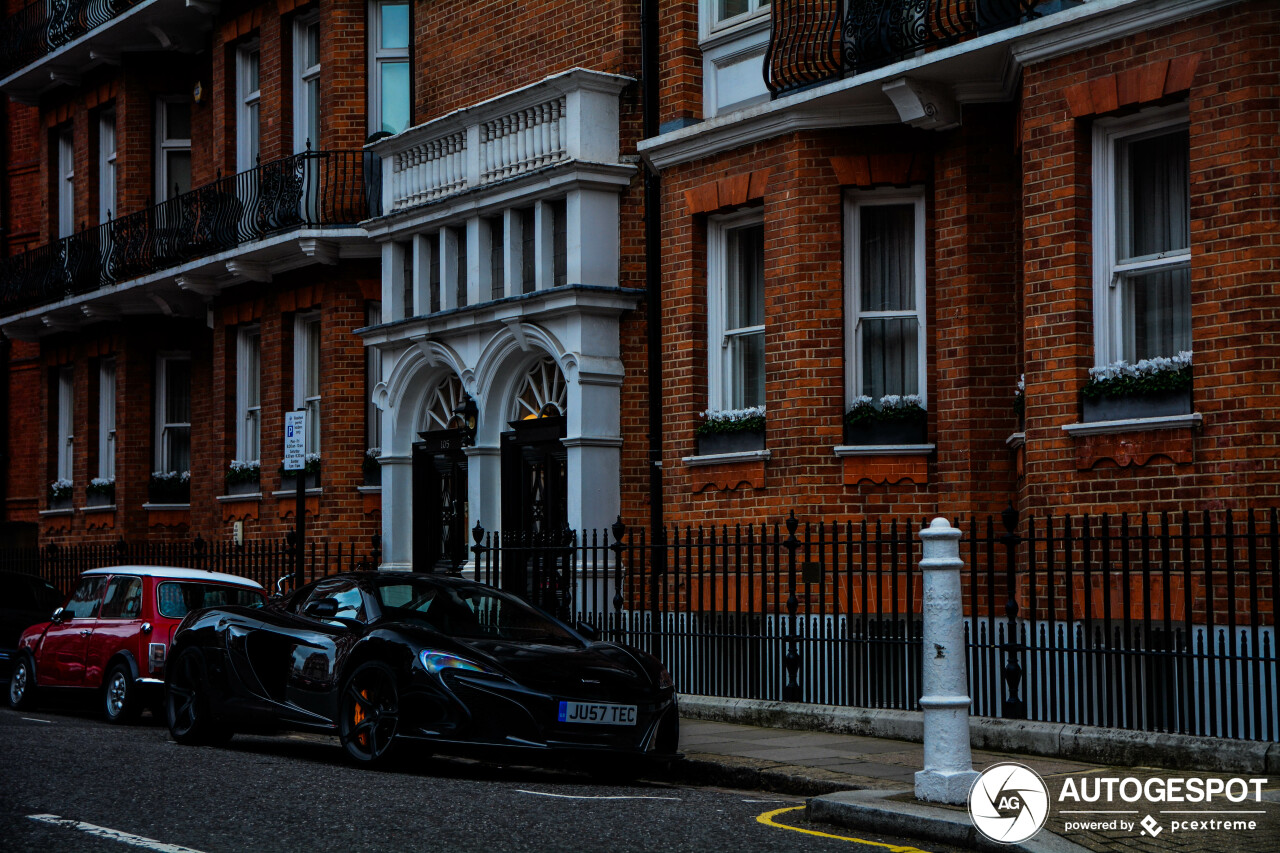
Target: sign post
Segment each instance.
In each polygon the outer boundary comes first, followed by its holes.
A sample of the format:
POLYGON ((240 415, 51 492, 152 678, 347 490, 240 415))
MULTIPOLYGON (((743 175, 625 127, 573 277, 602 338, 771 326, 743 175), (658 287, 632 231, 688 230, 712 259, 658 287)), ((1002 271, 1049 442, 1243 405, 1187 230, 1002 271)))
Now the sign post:
POLYGON ((304 582, 305 524, 305 479, 306 457, 305 451, 306 423, 306 410, 299 410, 285 413, 285 424, 283 470, 295 472, 296 489, 295 524, 295 590, 301 588, 304 582))

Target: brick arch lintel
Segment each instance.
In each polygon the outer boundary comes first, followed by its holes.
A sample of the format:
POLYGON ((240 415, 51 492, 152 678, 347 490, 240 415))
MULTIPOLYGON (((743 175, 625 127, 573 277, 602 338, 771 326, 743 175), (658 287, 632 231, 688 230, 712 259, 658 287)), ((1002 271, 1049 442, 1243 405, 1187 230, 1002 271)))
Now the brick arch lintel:
POLYGON ((1111 74, 1102 75, 1086 81, 1068 86, 1063 90, 1069 113, 1075 118, 1106 114, 1125 107, 1155 102, 1172 95, 1189 90, 1203 53, 1195 53, 1166 60, 1161 60, 1111 74))

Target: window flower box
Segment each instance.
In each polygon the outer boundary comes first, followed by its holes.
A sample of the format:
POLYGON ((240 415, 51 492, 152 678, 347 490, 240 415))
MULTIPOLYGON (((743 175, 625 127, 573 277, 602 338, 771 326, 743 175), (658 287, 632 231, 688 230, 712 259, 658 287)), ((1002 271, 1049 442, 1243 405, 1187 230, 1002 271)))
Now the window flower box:
POLYGON ((237 495, 254 494, 260 492, 260 462, 256 460, 233 460, 230 464, 225 477, 228 495, 237 495))
POLYGON ((695 430, 698 455, 712 455, 763 450, 765 446, 765 406, 731 410, 719 410, 709 409, 699 415, 704 419, 695 430))
POLYGON ((382 481, 381 474, 381 465, 378 460, 380 456, 380 448, 369 448, 364 455, 362 462, 362 469, 365 486, 380 486, 382 481))
POLYGON ((149 488, 149 502, 153 504, 190 504, 190 471, 171 472, 153 472, 150 477, 149 488))
POLYGON ((114 477, 108 478, 93 478, 86 488, 86 507, 93 507, 112 506, 115 501, 114 488, 115 484, 114 477))
POLYGON ((48 509, 53 510, 68 509, 72 508, 73 482, 68 479, 57 479, 50 484, 48 490, 48 509))
POLYGON ((1191 413, 1191 352, 1183 352, 1172 358, 1145 359, 1133 365, 1123 361, 1090 369, 1090 381, 1082 395, 1082 420, 1086 423, 1182 415, 1191 413))
POLYGON ((880 445, 917 445, 927 443, 928 414, 916 395, 885 395, 878 403, 868 396, 862 396, 857 399, 846 414, 844 420, 844 440, 847 445, 859 446, 880 445))

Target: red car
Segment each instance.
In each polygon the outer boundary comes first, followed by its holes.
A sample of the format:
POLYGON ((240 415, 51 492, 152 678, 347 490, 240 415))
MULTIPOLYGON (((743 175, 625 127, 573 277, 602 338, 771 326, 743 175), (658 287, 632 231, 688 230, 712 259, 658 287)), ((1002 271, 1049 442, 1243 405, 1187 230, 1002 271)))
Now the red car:
POLYGON ((49 687, 99 690, 105 717, 114 723, 135 720, 144 704, 151 704, 163 692, 165 655, 173 632, 188 612, 211 606, 232 605, 260 606, 266 599, 260 583, 231 575, 194 569, 148 566, 116 566, 86 571, 66 605, 55 611, 51 621, 31 626, 20 637, 9 685, 9 704, 18 710, 34 704, 36 689, 49 687))

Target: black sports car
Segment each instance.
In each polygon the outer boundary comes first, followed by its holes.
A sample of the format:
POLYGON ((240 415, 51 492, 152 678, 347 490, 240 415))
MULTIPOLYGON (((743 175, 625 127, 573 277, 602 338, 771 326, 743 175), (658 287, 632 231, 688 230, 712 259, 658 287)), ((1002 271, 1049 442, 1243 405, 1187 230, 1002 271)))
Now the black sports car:
POLYGON ((167 672, 166 708, 171 735, 180 743, 217 742, 237 731, 295 728, 337 733, 348 755, 359 763, 382 760, 397 738, 418 738, 443 753, 526 752, 586 761, 614 772, 678 758, 678 716, 671 676, 655 657, 626 646, 589 639, 586 625, 577 631, 511 595, 488 586, 446 576, 365 571, 328 577, 262 607, 219 606, 190 614, 175 632, 167 672))

